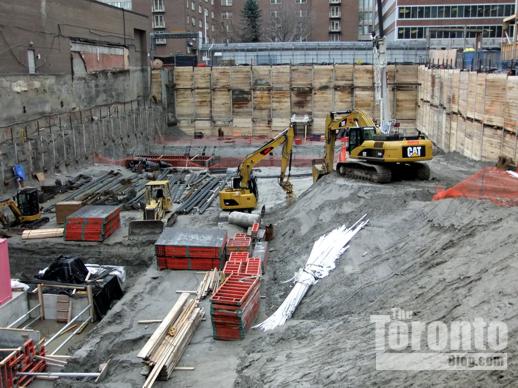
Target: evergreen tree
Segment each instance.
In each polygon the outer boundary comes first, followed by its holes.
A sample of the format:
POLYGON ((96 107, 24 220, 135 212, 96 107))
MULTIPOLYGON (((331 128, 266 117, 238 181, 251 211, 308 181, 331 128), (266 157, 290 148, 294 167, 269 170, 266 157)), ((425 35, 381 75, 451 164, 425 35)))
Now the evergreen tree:
POLYGON ((261 12, 258 5, 256 0, 246 0, 242 12, 242 42, 259 42, 260 38, 260 26, 261 12))

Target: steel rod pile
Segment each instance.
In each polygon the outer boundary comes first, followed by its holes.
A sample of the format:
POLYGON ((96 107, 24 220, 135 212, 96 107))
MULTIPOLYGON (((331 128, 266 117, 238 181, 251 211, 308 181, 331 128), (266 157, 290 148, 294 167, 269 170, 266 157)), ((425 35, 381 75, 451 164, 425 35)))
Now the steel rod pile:
POLYGON ((202 175, 194 180, 192 189, 187 194, 185 198, 175 212, 178 214, 189 214, 192 210, 201 214, 208 208, 214 199, 222 184, 221 179, 202 175))
POLYGON ((310 287, 320 279, 326 277, 335 267, 335 263, 348 248, 351 240, 368 222, 365 215, 349 228, 344 225, 319 238, 314 244, 312 250, 304 268, 299 269, 293 278, 295 284, 287 297, 275 312, 268 319, 253 327, 264 331, 269 331, 283 325, 291 317, 310 287))
POLYGON ((175 304, 137 356, 142 359, 147 365, 152 368, 143 386, 145 388, 151 387, 157 379, 164 380, 168 380, 181 358, 195 331, 203 318, 204 312, 202 308, 198 306, 198 301, 189 297, 189 293, 182 293, 175 304))

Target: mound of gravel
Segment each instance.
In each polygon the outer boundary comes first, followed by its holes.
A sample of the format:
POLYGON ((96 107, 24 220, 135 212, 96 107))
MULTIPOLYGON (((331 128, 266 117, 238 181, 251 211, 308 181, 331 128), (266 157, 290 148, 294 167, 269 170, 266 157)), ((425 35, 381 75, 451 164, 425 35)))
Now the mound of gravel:
POLYGON ((497 319, 506 323, 510 332, 507 351, 512 356, 518 349, 517 331, 518 325, 516 303, 518 295, 518 212, 516 208, 499 208, 490 203, 465 200, 430 201, 436 186, 428 182, 401 183, 381 185, 348 181, 332 175, 321 180, 300 197, 294 206, 275 212, 269 221, 275 224, 277 235, 271 246, 269 267, 263 287, 267 303, 266 314, 272 314, 288 293, 291 285, 282 283, 304 264, 315 240, 321 235, 342 224, 350 225, 367 212, 370 224, 355 237, 333 273, 312 287, 287 325, 279 330, 261 335, 248 346, 238 368, 237 386, 274 386, 293 385, 302 386, 429 385, 433 384, 468 385, 512 384, 518 376, 516 365, 511 357, 507 371, 475 371, 465 372, 423 371, 413 372, 376 370, 374 347, 374 325, 369 321, 372 314, 389 314, 392 307, 413 311, 413 318, 424 322, 466 320, 482 317, 487 320, 497 319))

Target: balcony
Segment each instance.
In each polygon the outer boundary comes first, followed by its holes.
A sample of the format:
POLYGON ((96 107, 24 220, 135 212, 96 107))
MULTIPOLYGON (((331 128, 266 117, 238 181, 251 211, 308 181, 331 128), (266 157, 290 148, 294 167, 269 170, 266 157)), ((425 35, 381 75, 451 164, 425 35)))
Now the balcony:
POLYGON ((165 25, 165 21, 161 21, 163 22, 153 22, 152 27, 155 29, 162 29, 166 27, 165 25))
POLYGON ((165 8, 163 4, 162 5, 154 6, 152 8, 152 12, 155 13, 161 12, 165 12, 165 8))
POLYGON ((167 43, 167 39, 161 38, 156 38, 155 40, 155 44, 158 45, 166 45, 167 43))
POLYGON ((341 12, 329 12, 329 18, 341 18, 341 12))
POLYGON ((329 4, 336 4, 334 5, 338 4, 341 4, 341 0, 329 0, 329 4))
POLYGON ((341 32, 341 26, 339 25, 331 25, 329 26, 329 30, 330 32, 334 32, 338 33, 341 32))

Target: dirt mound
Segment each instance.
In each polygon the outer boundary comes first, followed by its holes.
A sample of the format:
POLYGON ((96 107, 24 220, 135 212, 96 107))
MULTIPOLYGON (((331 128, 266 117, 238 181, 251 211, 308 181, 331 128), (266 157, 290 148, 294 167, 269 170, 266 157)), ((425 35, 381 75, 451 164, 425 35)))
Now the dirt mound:
POLYGON ((371 223, 358 234, 332 274, 311 288, 289 324, 276 332, 265 334, 250 344, 238 370, 237 386, 328 385, 408 385, 450 384, 467 385, 511 384, 517 376, 516 366, 511 363, 507 371, 465 372, 385 372, 376 370, 374 347, 374 325, 369 321, 372 314, 390 314, 391 307, 414 311, 414 318, 426 322, 438 320, 447 323, 456 320, 471 320, 476 317, 501 320, 509 326, 508 354, 518 350, 518 340, 515 335, 518 325, 515 305, 518 294, 518 260, 518 212, 516 208, 499 208, 488 202, 461 200, 430 201, 435 189, 428 182, 400 183, 383 186, 344 180, 334 176, 327 176, 302 195, 294 206, 280 211, 269 220, 275 224, 278 234, 272 244, 268 273, 264 287, 268 302, 267 313, 272 313, 286 296, 291 286, 280 282, 289 278, 306 260, 314 241, 321 235, 343 223, 349 225, 367 212, 371 223))

